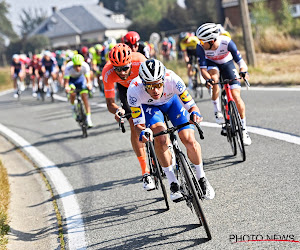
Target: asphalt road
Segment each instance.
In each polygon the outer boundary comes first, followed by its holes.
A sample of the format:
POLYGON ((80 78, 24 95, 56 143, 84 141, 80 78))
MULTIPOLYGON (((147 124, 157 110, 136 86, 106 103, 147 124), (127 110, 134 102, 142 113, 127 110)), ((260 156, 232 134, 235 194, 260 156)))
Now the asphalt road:
MULTIPOLYGON (((0 97, 0 123, 17 133, 47 156, 64 174, 74 189, 82 213, 88 249, 300 249, 300 187, 299 183, 300 169, 300 145, 251 133, 252 145, 246 148, 247 158, 246 162, 241 162, 241 157, 232 157, 230 147, 225 138, 221 136, 219 128, 203 127, 205 138, 201 143, 206 174, 216 191, 216 198, 211 201, 204 201, 203 206, 213 237, 212 241, 206 241, 204 228, 197 226, 197 219, 184 203, 171 204, 170 211, 165 211, 165 205, 160 191, 145 192, 142 188, 140 168, 137 160, 131 148, 129 133, 122 134, 113 116, 103 107, 92 105, 92 117, 95 127, 89 131, 89 137, 85 139, 81 138, 81 131, 71 116, 70 108, 67 103, 58 101, 51 103, 49 99, 42 103, 32 98, 28 89, 19 102, 9 94, 0 97), (260 240, 273 239, 282 241, 262 241, 260 240), (243 242, 251 239, 259 241, 243 242)), ((242 97, 246 103, 247 125, 284 133, 300 138, 300 91, 268 91, 242 90, 242 97)), ((213 108, 206 91, 204 98, 198 103, 206 122, 214 122, 213 108)), ((103 97, 96 96, 90 101, 97 104, 105 102, 103 97)), ((59 197, 56 197, 63 217, 64 213, 59 197)))

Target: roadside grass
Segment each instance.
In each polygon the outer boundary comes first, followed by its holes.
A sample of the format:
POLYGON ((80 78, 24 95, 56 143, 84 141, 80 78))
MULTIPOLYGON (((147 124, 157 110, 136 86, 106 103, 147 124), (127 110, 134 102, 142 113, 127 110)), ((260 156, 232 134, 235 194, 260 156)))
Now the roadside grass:
MULTIPOLYGON (((257 85, 300 85, 300 64, 296 63, 300 60, 300 50, 293 50, 295 51, 286 52, 278 54, 260 53, 256 53, 257 62, 257 66, 253 67, 249 66, 250 82, 252 86, 257 85)), ((183 61, 170 61, 164 63, 166 67, 172 70, 180 76, 186 84, 188 81, 186 65, 183 61)), ((241 53, 246 62, 246 57, 244 52, 241 53)))
POLYGON ((10 199, 10 194, 8 178, 6 169, 4 167, 1 161, 0 162, 0 249, 2 250, 7 249, 7 246, 8 240, 6 236, 10 229, 9 225, 8 224, 8 215, 7 217, 9 203, 10 199))
POLYGON ((0 91, 3 91, 9 89, 13 87, 13 84, 10 78, 10 68, 8 67, 2 68, 4 67, 0 67, 0 91))

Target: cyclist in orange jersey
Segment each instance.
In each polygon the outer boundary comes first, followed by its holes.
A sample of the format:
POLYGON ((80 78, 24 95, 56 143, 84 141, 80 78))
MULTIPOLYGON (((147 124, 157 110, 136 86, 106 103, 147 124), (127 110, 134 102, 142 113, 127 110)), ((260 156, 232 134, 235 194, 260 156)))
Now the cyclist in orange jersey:
POLYGON ((116 122, 119 122, 120 118, 120 114, 125 115, 130 124, 131 134, 131 143, 134 151, 139 161, 142 170, 143 180, 143 188, 148 191, 155 189, 155 185, 149 174, 149 170, 147 167, 146 155, 145 151, 144 144, 139 141, 139 136, 135 131, 130 107, 127 101, 127 90, 130 83, 134 78, 138 76, 140 64, 146 61, 146 57, 138 52, 133 52, 129 46, 123 43, 120 43, 113 47, 109 54, 109 60, 104 67, 102 73, 102 77, 104 85, 104 90, 108 111, 115 115, 116 122), (115 82, 117 85, 121 104, 120 108, 115 102, 115 82))

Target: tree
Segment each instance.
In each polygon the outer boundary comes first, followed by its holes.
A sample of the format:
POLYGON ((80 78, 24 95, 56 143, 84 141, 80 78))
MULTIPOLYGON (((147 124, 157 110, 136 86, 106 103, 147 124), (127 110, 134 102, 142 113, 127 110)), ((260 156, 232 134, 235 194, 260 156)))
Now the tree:
POLYGON ((10 21, 6 16, 8 14, 8 10, 9 6, 6 2, 7 1, 1 1, 0 4, 0 33, 1 33, 7 36, 8 38, 13 39, 17 38, 17 34, 14 31, 12 27, 12 25, 10 21))
POLYGON ((37 36, 33 36, 26 40, 25 44, 24 45, 24 52, 27 53, 31 52, 35 54, 39 53, 44 49, 50 46, 50 41, 48 37, 41 35, 35 35, 37 36))
POLYGON ((45 10, 35 8, 34 11, 31 9, 26 10, 24 9, 22 10, 22 14, 20 15, 21 25, 19 26, 21 29, 21 33, 23 38, 26 38, 28 34, 32 31, 42 22, 47 18, 47 14, 45 10))

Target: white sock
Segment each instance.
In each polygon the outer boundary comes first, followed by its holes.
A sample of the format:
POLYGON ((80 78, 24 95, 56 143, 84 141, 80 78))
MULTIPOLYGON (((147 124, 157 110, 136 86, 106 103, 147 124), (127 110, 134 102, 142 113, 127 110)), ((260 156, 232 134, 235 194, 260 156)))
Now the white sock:
POLYGON ((203 162, 202 162, 198 165, 194 165, 196 170, 196 177, 198 180, 203 177, 205 177, 205 173, 203 167, 203 162))
POLYGON ((173 166, 168 166, 170 167, 163 167, 164 173, 165 173, 169 183, 170 186, 172 182, 178 183, 178 182, 175 175, 173 170, 173 166))
POLYGON ((212 101, 214 108, 214 112, 216 113, 217 112, 221 112, 221 110, 219 98, 215 99, 217 100, 212 100, 212 101))
POLYGON ((244 119, 241 119, 242 124, 242 128, 245 130, 247 130, 246 127, 246 117, 242 118, 244 119))

